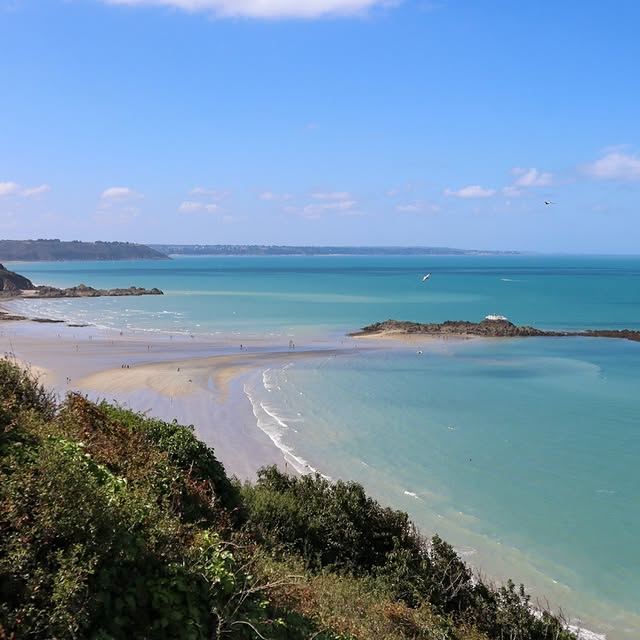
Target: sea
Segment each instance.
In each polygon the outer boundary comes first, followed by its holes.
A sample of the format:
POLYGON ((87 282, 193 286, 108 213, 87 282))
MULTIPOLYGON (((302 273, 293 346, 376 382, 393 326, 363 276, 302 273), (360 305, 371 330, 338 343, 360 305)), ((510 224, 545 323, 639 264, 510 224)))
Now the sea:
POLYGON ((162 288, 164 296, 13 301, 15 311, 119 330, 219 338, 259 351, 265 343, 287 350, 317 350, 317 357, 272 363, 244 378, 244 390, 253 407, 257 423, 285 453, 292 467, 363 484, 371 495, 387 505, 407 511, 425 535, 439 534, 488 580, 523 582, 538 602, 560 612, 587 637, 629 640, 640 638, 640 343, 618 339, 578 337, 420 341, 408 343, 354 340, 347 334, 371 323, 391 319, 438 323, 449 319, 479 321, 489 314, 506 315, 513 323, 551 330, 640 329, 640 256, 510 255, 470 255, 466 256, 369 256, 173 257, 171 261, 21 263, 10 266, 40 285, 71 286, 81 283, 103 288, 138 286, 162 288))

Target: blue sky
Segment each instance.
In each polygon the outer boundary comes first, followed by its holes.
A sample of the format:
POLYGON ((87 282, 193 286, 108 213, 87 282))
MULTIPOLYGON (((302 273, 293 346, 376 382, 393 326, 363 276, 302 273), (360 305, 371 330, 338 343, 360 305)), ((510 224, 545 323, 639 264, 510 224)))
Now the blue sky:
POLYGON ((44 237, 161 243, 443 246, 552 252, 640 253, 640 85, 638 81, 640 4, 634 0, 517 2, 501 0, 0 0, 0 238, 44 237))

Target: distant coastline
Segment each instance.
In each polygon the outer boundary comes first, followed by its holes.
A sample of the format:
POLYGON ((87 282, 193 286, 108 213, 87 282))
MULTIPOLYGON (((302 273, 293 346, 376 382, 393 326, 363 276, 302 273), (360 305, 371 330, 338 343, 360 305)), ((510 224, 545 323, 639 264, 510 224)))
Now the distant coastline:
POLYGON ((389 246, 298 246, 276 245, 203 245, 171 244, 151 244, 147 246, 167 255, 194 256, 267 256, 327 256, 331 255, 340 256, 377 256, 384 255, 395 256, 402 255, 419 256, 452 255, 459 256, 468 255, 472 256, 489 255, 521 255, 516 251, 503 251, 468 249, 464 249, 445 247, 423 247, 417 246, 411 247, 389 246))

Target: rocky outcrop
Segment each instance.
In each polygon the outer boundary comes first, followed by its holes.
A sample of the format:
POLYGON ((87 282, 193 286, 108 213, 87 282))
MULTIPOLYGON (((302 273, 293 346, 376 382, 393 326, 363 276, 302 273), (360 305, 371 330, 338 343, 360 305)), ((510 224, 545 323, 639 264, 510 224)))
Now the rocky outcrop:
POLYGON ((130 296, 153 295, 163 295, 162 291, 156 288, 149 289, 132 286, 128 288, 102 289, 97 289, 83 284, 77 285, 79 286, 62 289, 46 286, 37 287, 28 297, 43 298, 66 298, 89 297, 112 296, 130 296))
POLYGON ((33 289, 34 287, 33 283, 27 278, 14 272, 8 270, 0 263, 0 291, 11 294, 16 294, 23 290, 33 289))
POLYGON ((446 321, 442 323, 418 323, 392 320, 388 320, 363 327, 361 331, 351 334, 355 336, 390 332, 408 334, 449 335, 473 335, 489 337, 513 337, 550 335, 546 332, 529 326, 517 326, 507 320, 484 320, 478 323, 467 321, 446 321))
POLYGON ((132 286, 127 288, 97 289, 83 284, 73 287, 63 289, 49 286, 36 286, 26 277, 8 270, 0 263, 0 295, 7 297, 52 298, 64 298, 114 296, 163 295, 163 291, 157 288, 148 289, 132 286))
POLYGON ((439 336, 473 336, 499 338, 504 337, 526 337, 573 336, 618 338, 636 341, 640 341, 640 331, 630 330, 589 330, 581 332, 563 332, 545 331, 529 326, 517 326, 507 320, 485 320, 477 323, 466 321, 448 321, 441 323, 420 323, 392 320, 376 323, 362 328, 359 332, 355 332, 349 335, 356 337, 390 334, 399 334, 439 336))

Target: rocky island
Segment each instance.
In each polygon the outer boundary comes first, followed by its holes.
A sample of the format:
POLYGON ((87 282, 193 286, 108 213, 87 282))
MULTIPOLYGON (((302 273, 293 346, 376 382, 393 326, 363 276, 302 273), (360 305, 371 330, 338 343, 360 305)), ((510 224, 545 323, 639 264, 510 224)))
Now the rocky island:
POLYGON ((418 335, 446 337, 450 336, 467 337, 487 337, 492 338, 515 337, 543 337, 566 336, 602 337, 626 339, 640 342, 640 331, 632 330, 588 330, 577 332, 566 332, 546 331, 529 326, 519 326, 515 325, 505 318, 500 319, 485 319, 479 322, 463 321, 446 321, 442 323, 421 323, 393 320, 388 320, 363 327, 360 331, 351 333, 351 337, 363 337, 368 336, 391 337, 403 335, 418 335))

